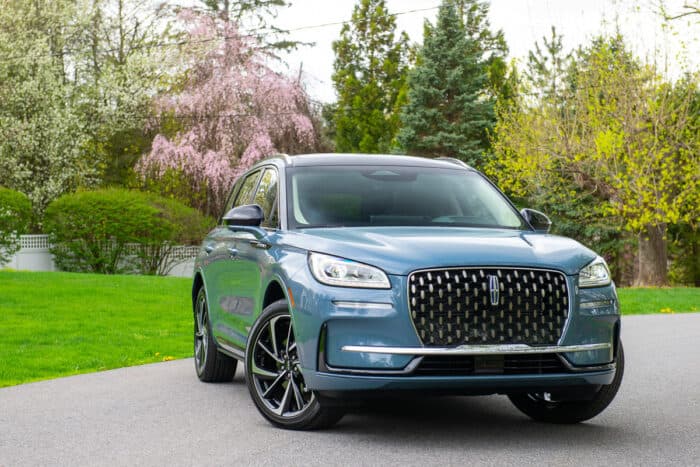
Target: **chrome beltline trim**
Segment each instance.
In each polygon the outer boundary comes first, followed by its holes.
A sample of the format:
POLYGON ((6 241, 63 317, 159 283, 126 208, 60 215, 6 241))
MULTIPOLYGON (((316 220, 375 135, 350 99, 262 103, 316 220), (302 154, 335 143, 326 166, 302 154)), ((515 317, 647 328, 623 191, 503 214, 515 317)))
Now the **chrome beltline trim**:
POLYGON ((523 344, 491 345, 464 345, 456 347, 393 347, 371 346, 360 346, 348 345, 342 347, 342 351, 350 352, 387 354, 398 355, 497 355, 526 354, 561 353, 566 353, 590 351, 610 349, 611 343, 598 343, 596 344, 590 344, 563 346, 554 346, 534 347, 523 344))

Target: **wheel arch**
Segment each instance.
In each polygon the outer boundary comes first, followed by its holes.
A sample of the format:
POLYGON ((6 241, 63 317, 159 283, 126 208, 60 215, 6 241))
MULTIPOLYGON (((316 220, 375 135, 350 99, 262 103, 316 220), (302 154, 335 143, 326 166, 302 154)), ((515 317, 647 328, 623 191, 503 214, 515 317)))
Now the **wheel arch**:
POLYGON ((196 302, 198 292, 201 287, 205 285, 203 277, 200 271, 197 271, 194 276, 192 290, 191 295, 193 310, 196 302))
POLYGON ((289 304, 288 292, 282 281, 279 277, 275 276, 268 283, 264 293, 263 298, 261 305, 261 311, 271 304, 279 300, 286 300, 289 304))

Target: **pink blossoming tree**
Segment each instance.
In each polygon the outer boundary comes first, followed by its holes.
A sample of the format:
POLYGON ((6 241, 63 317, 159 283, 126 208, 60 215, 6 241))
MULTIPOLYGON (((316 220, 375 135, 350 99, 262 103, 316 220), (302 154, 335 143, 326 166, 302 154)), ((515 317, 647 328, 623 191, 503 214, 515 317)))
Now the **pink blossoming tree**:
POLYGON ((154 138, 150 153, 144 155, 135 169, 144 179, 150 177, 161 179, 174 172, 186 180, 193 192, 206 192, 206 200, 192 200, 199 208, 216 215, 221 208, 234 179, 258 160, 278 152, 297 153, 311 150, 316 146, 317 136, 310 114, 308 97, 299 83, 272 70, 267 64, 267 57, 254 40, 241 34, 235 23, 187 11, 181 15, 189 27, 189 38, 185 46, 186 81, 180 93, 159 97, 155 103, 157 115, 154 123, 157 128, 167 121, 175 121, 177 130, 169 137, 163 131, 154 138))

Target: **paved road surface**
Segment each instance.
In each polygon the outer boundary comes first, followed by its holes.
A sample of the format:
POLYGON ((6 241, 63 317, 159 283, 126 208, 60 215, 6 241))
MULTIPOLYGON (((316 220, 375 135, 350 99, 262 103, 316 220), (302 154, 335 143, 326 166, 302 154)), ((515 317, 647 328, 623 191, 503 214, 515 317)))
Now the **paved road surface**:
POLYGON ((273 428, 260 417, 250 400, 240 370, 232 384, 199 384, 190 359, 79 376, 0 389, 0 466, 35 465, 264 465, 290 466, 305 465, 519 465, 523 464, 552 465, 700 465, 700 314, 625 317, 622 325, 627 358, 626 374, 619 396, 603 414, 588 423, 572 426, 554 426, 532 422, 514 409, 505 397, 449 398, 392 402, 345 417, 335 429, 321 432, 289 432, 273 428))

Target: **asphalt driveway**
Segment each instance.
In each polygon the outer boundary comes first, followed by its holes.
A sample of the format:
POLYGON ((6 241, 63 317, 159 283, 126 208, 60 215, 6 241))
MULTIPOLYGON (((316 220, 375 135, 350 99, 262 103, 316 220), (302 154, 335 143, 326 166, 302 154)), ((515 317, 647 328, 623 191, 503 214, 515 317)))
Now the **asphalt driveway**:
POLYGON ((513 408, 505 397, 390 400, 347 416, 332 430, 317 432, 289 432, 273 428, 259 416, 248 395, 240 369, 232 384, 203 384, 197 380, 191 359, 90 374, 0 389, 0 466, 37 465, 467 465, 479 464, 508 465, 536 464, 541 465, 700 465, 700 314, 624 317, 623 332, 627 361, 626 375, 619 396, 604 413, 588 423, 572 426, 554 426, 532 422, 513 408))

